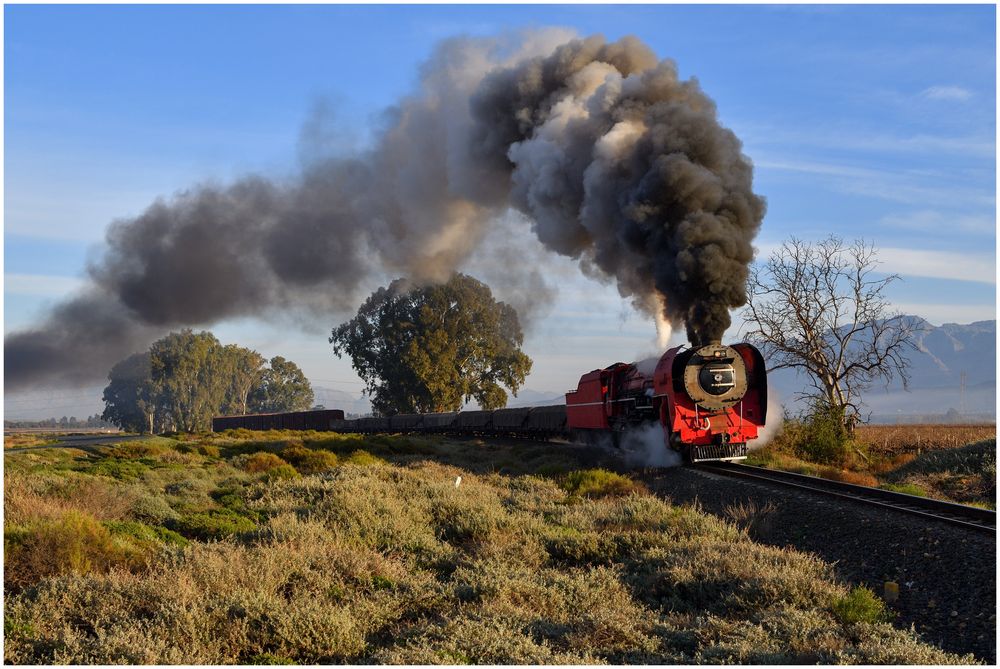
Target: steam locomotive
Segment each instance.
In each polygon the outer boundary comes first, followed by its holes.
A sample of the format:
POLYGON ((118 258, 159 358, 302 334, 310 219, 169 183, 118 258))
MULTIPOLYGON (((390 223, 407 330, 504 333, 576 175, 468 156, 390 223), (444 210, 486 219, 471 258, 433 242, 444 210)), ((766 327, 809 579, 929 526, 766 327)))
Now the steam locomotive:
POLYGON ((748 343, 739 343, 729 346, 713 342, 697 348, 678 347, 669 350, 657 361, 651 375, 634 364, 617 363, 604 369, 592 371, 581 378, 577 390, 566 394, 567 424, 571 430, 583 431, 610 432, 616 442, 629 429, 656 422, 663 426, 666 446, 681 453, 687 462, 742 459, 746 457, 748 440, 756 439, 766 420, 767 402, 766 374, 763 358, 757 349, 748 343))
POLYGON ((299 412, 313 415, 287 421, 279 414, 219 417, 213 420, 213 431, 239 427, 265 430, 277 425, 303 424, 302 429, 321 429, 357 433, 429 433, 484 436, 505 436, 544 439, 562 436, 579 442, 608 437, 617 445, 628 431, 658 423, 663 427, 665 447, 680 452, 686 462, 745 459, 748 441, 755 439, 766 421, 767 395, 765 364, 759 351, 747 342, 730 345, 713 342, 696 348, 677 347, 667 351, 649 372, 646 365, 619 363, 583 374, 576 389, 567 393, 565 405, 502 409, 490 411, 468 411, 344 419, 342 411, 299 412))

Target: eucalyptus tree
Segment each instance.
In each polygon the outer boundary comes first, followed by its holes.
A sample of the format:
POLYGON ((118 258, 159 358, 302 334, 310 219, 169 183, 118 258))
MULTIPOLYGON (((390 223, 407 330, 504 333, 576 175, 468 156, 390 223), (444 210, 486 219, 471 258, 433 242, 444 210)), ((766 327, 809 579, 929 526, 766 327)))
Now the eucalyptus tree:
POLYGON ((333 330, 330 339, 336 356, 349 356, 354 369, 365 383, 374 409, 381 414, 459 410, 464 403, 474 399, 484 409, 504 407, 507 401, 505 387, 515 394, 531 369, 532 361, 521 349, 523 335, 516 311, 507 304, 495 300, 488 286, 469 276, 457 273, 445 284, 416 286, 399 279, 373 293, 360 308, 354 318, 333 330))

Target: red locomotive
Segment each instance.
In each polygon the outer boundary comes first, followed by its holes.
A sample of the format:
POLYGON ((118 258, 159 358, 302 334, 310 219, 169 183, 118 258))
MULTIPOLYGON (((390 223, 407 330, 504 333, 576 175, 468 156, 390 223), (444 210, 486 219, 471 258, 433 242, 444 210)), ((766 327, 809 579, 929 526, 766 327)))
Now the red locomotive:
POLYGON ((765 365, 760 352, 751 344, 739 343, 729 346, 714 342, 694 349, 676 348, 668 350, 659 360, 650 376, 634 364, 619 363, 582 375, 577 390, 566 394, 566 428, 577 435, 610 432, 616 440, 628 429, 657 421, 664 426, 665 446, 679 451, 687 462, 742 459, 746 457, 748 441, 756 438, 766 419, 767 397, 765 365))

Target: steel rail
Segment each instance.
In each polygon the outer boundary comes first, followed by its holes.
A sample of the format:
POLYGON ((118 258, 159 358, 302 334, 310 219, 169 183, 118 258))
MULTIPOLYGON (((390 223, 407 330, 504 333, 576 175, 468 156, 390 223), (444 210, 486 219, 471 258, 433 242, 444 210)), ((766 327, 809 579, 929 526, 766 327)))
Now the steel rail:
POLYGON ((976 507, 825 479, 799 474, 734 463, 698 463, 695 468, 727 476, 765 482, 849 500, 948 523, 992 534, 996 533, 996 512, 976 507))

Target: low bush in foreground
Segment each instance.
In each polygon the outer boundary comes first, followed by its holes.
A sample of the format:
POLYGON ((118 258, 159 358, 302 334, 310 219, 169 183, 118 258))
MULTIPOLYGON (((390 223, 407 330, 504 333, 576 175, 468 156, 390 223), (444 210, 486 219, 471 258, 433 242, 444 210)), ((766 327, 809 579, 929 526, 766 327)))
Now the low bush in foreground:
POLYGON ((891 619, 890 613, 886 608, 885 603, 881 600, 869 589, 863 586, 853 588, 847 595, 837 599, 833 604, 833 610, 836 616, 843 622, 848 624, 863 623, 873 624, 887 621, 891 619))
POLYGON ((567 473, 560 478, 560 486, 573 496, 593 498, 607 496, 620 496, 643 490, 642 486, 628 477, 602 469, 589 469, 567 473))
POLYGON ((132 567, 142 564, 151 552, 152 547, 157 541, 155 537, 116 536, 104 525, 88 514, 72 511, 68 511, 59 518, 40 521, 24 527, 5 527, 4 545, 5 553, 5 584, 19 589, 46 579, 67 574, 103 573, 117 567, 132 567))

